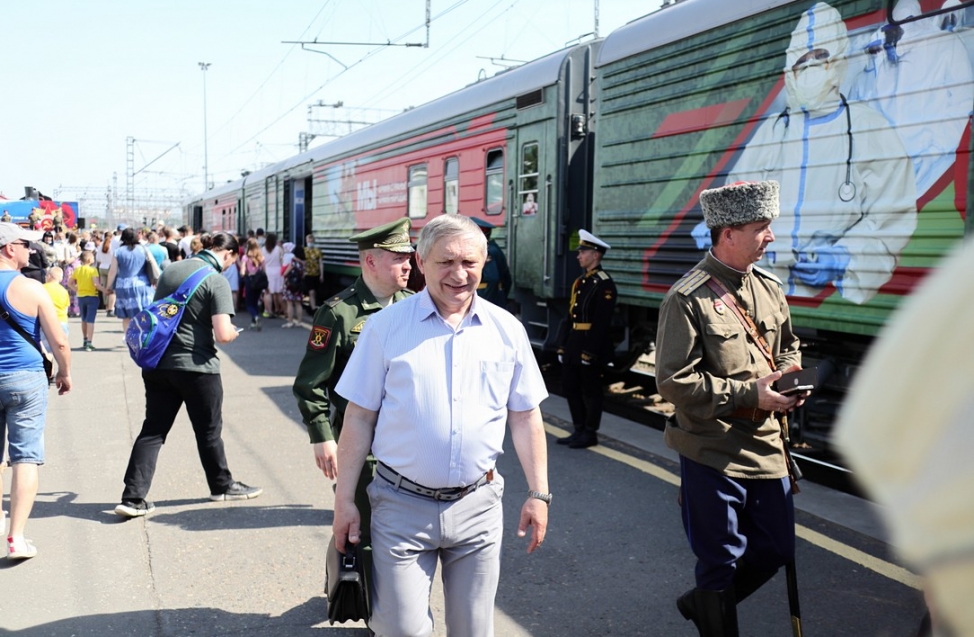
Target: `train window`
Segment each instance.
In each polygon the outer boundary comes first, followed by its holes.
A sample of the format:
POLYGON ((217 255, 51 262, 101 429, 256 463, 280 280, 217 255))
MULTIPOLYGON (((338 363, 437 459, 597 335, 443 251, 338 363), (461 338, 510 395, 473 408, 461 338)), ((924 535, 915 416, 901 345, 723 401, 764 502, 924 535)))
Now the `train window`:
POLYGON ((445 160, 444 167, 444 212, 447 214, 455 214, 458 212, 459 190, 459 161, 456 157, 445 160))
POLYGON ((427 168, 425 164, 409 167, 408 196, 408 216, 411 218, 421 218, 426 216, 427 212, 427 168))
POLYGON ((502 214, 504 202, 504 158, 502 149, 494 149, 487 152, 486 161, 486 214, 491 215, 502 214))
POLYGON ((536 214, 538 210, 539 146, 538 142, 531 142, 521 145, 521 158, 519 180, 519 200, 521 204, 521 214, 527 216, 536 214))

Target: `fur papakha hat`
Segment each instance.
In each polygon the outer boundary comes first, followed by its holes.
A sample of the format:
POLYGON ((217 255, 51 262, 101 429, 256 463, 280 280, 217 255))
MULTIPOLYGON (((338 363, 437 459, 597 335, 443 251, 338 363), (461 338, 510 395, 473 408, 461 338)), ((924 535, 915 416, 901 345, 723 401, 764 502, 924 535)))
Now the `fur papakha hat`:
POLYGON ((699 195, 706 225, 710 229, 742 225, 754 222, 775 220, 779 214, 779 184, 775 181, 765 181, 761 182, 738 182, 717 188, 705 190, 699 195))

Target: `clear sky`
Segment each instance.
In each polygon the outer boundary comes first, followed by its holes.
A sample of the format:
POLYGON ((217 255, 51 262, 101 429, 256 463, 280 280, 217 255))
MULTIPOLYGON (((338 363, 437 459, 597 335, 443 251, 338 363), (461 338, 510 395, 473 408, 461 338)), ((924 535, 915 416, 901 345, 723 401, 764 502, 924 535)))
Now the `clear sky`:
MULTIPOLYGON (((316 118, 340 117, 371 121, 432 100, 502 69, 486 57, 525 61, 536 59, 594 31, 595 0, 432 0, 429 48, 331 45, 315 47, 330 55, 305 51, 292 40, 425 43, 425 0, 84 0, 10 0, 0 3, 4 50, 0 65, 4 93, 0 113, 0 193, 17 200, 28 185, 64 201, 97 195, 102 202, 116 172, 119 198, 125 197, 127 138, 133 137, 135 189, 190 195, 202 191, 205 158, 211 182, 219 184, 297 153, 299 133, 308 131, 309 104, 344 102, 345 110, 314 108, 316 118), (207 145, 204 154, 204 74, 198 63, 212 64, 205 73, 207 145)), ((659 8, 661 0, 600 0, 599 34, 604 37, 617 27, 659 8)), ((311 146, 327 141, 320 136, 311 146)))

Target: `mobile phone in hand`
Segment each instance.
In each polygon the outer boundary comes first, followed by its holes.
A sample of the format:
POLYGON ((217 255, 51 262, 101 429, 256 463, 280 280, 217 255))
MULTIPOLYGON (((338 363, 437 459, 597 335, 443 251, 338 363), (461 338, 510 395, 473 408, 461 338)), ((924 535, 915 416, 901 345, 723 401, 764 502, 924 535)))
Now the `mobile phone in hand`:
POLYGON ((817 368, 809 368, 793 372, 786 373, 774 383, 774 390, 783 395, 789 395, 798 392, 812 391, 816 388, 818 381, 817 368))

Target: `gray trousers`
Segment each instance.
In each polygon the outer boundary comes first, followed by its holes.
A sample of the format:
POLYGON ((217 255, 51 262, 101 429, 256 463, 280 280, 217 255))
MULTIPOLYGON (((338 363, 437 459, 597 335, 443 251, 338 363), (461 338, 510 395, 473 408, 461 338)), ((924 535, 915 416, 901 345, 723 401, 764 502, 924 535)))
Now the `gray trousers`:
POLYGON ((368 488, 372 511, 371 527, 373 555, 372 614, 369 626, 378 637, 428 637, 433 632, 433 619, 429 601, 433 579, 439 559, 445 596, 445 611, 447 634, 455 637, 494 637, 494 603, 499 577, 503 519, 502 498, 504 481, 495 469, 493 482, 455 502, 438 502, 397 489, 378 475, 368 488))

